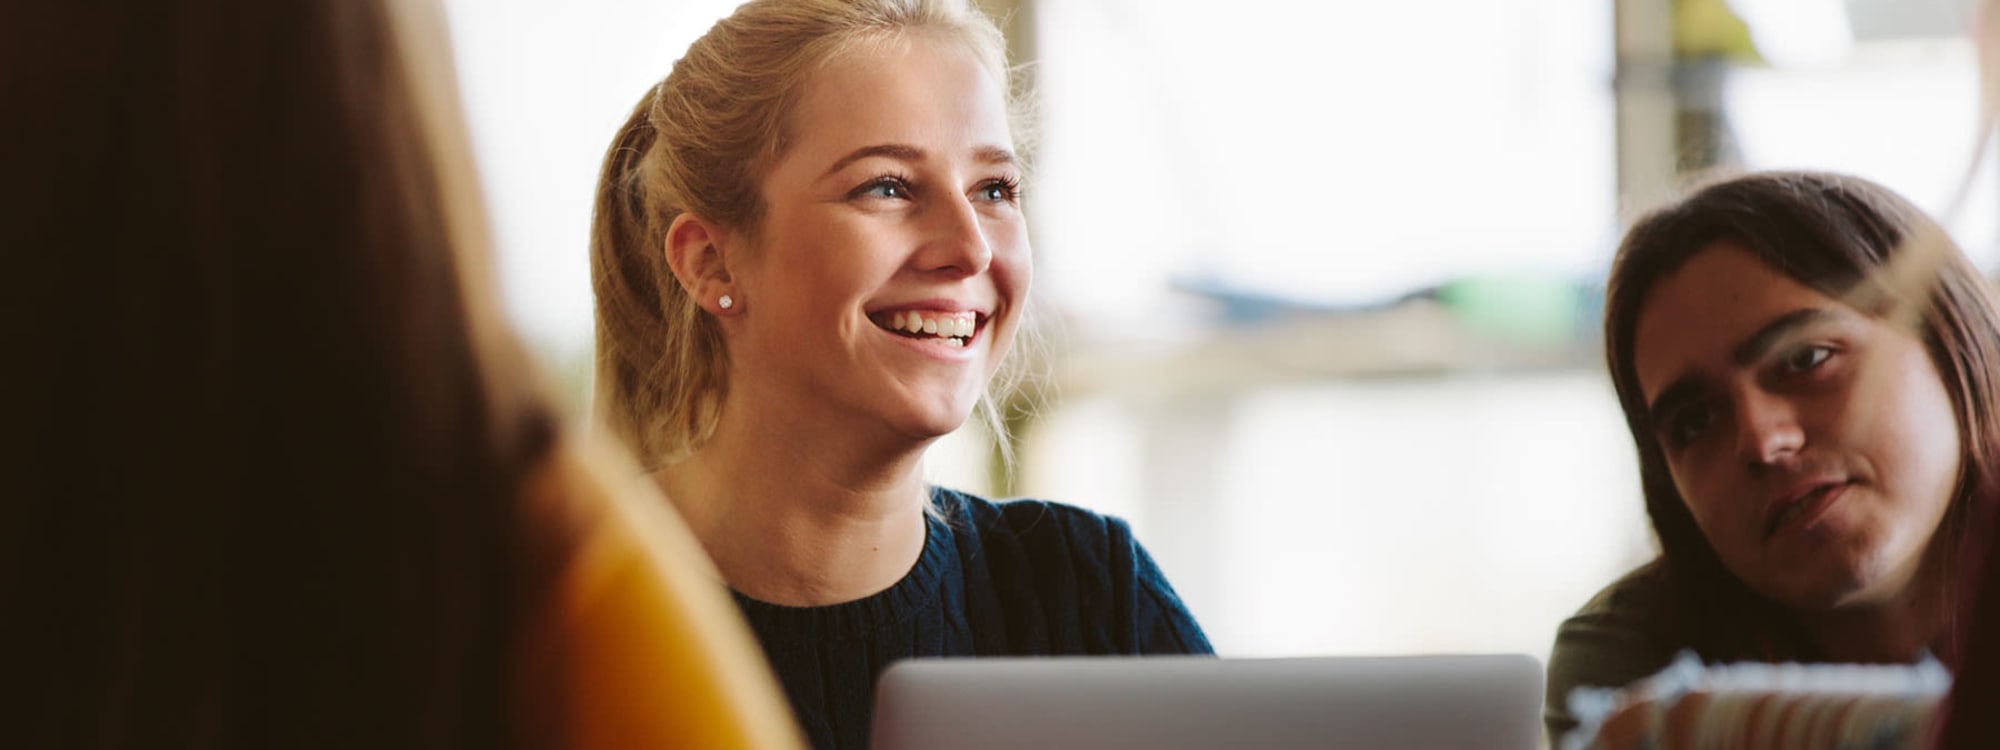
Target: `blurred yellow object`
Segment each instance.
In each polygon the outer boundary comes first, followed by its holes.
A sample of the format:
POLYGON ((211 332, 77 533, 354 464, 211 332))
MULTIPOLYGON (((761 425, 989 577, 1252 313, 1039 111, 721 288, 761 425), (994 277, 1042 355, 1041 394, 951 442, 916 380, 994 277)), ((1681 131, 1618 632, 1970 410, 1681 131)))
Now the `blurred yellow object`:
POLYGON ((803 742, 766 662, 697 541, 636 468, 613 450, 570 443, 557 448, 550 468, 532 482, 533 509, 545 527, 570 540, 567 558, 551 591, 549 617, 528 633, 523 708, 548 723, 530 722, 548 746, 579 748, 800 748, 803 742), (612 486, 615 477, 632 478, 625 486, 612 486))

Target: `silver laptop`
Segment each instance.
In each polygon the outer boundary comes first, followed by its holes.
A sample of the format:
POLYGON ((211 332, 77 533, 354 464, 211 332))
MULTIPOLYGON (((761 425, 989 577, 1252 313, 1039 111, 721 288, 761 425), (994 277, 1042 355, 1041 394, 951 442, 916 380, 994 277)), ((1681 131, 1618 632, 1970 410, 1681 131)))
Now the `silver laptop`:
POLYGON ((1436 656, 1221 659, 1197 657, 1081 657, 909 660, 892 665, 878 681, 872 738, 873 750, 979 750, 1141 748, 1172 750, 1219 748, 1301 749, 1306 748, 1479 748, 1532 750, 1540 744, 1543 667, 1527 655, 1442 655, 1436 656))

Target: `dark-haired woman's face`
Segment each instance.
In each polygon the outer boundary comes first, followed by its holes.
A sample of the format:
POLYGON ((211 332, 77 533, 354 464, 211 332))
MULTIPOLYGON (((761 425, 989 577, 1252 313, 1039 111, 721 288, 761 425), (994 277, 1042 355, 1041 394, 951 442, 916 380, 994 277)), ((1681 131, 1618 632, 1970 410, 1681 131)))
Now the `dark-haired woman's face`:
POLYGON ((1881 603, 1902 593, 1917 571, 1954 492, 1961 456, 1953 405, 1922 341, 1914 334, 1847 306, 1774 270, 1740 246, 1719 241, 1654 285, 1637 319, 1633 365, 1658 443, 1680 495, 1724 564, 1750 587, 1790 607, 1820 609, 1881 603))

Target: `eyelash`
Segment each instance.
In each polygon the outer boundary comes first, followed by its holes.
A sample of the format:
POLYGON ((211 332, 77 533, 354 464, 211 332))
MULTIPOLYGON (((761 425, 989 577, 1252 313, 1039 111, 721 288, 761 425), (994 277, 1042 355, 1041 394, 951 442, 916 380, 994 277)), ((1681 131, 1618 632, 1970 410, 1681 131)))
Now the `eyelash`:
POLYGON ((901 174, 895 173, 884 173, 873 178, 864 183, 851 193, 852 198, 873 197, 888 199, 909 199, 914 192, 911 186, 909 178, 901 174), (892 188, 901 194, 894 196, 884 195, 873 195, 874 191, 883 188, 892 188))
POLYGON ((990 180, 980 185, 977 192, 982 194, 997 187, 1002 194, 996 201, 1010 204, 1019 203, 1021 190, 1019 179, 1014 177, 1007 177, 990 180))
POLYGON ((1788 353, 1779 363, 1787 372, 1795 374, 1807 372, 1818 368, 1823 365, 1834 356, 1835 352, 1833 348, 1825 345, 1807 345, 1788 353), (1800 355, 1816 352, 1822 355, 1815 361, 1801 367, 1794 367, 1793 363, 1799 360, 1800 355))
MULTIPOLYGON (((910 199, 915 191, 908 176, 897 173, 885 173, 867 181, 850 194, 851 198, 875 197, 886 199, 910 199), (897 191, 900 195, 874 195, 875 191, 886 188, 897 191)), ((991 202, 1013 204, 1018 203, 1021 197, 1020 180, 1014 177, 992 179, 980 184, 974 192, 982 197, 988 191, 997 189, 1000 195, 991 202)))

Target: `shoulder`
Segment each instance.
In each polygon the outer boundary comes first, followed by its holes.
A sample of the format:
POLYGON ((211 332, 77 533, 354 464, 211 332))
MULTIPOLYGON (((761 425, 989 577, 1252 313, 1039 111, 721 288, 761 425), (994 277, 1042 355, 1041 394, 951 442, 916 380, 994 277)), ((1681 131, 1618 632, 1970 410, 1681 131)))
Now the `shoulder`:
MULTIPOLYGON (((1567 656, 1587 656, 1589 664, 1603 664, 1607 656, 1640 650, 1648 661, 1660 657, 1660 665, 1684 644, 1675 644, 1666 624, 1672 611, 1672 592, 1664 566, 1655 560, 1629 572, 1593 596, 1556 630, 1556 649, 1552 655, 1552 669, 1567 656)), ((1659 664, 1645 664, 1649 672, 1659 664)))
POLYGON ((942 514, 960 531, 973 533, 988 547, 994 542, 1019 542, 1039 545, 1057 543, 1083 551, 1111 552, 1136 546, 1129 524, 1120 518, 1061 503, 1037 499, 990 500, 973 494, 940 487, 933 490, 933 498, 942 514))
POLYGON ((998 581, 1011 578, 1033 581, 1034 588, 1126 588, 1158 578, 1156 566, 1134 537, 1131 528, 1123 519, 1065 504, 1035 499, 990 500, 955 490, 936 488, 932 493, 944 526, 949 526, 960 558, 967 569, 984 569, 998 581))
POLYGON ((1577 686, 1620 687, 1653 673, 1671 661, 1682 646, 1664 624, 1671 608, 1670 583, 1663 565, 1657 560, 1638 567, 1601 590, 1559 626, 1549 660, 1547 709, 1553 734, 1569 722, 1567 707, 1569 693, 1577 686))
POLYGON ((1064 504, 1030 498, 997 502, 940 487, 933 494, 946 523, 958 526, 959 548, 968 576, 991 588, 998 599, 1016 604, 1022 613, 1039 613, 1053 619, 1018 629, 1045 633, 1050 639, 1049 653, 1212 653, 1212 647, 1183 602, 1123 519, 1064 504))
POLYGON ((1644 618, 1670 607, 1670 582, 1663 561, 1656 559, 1632 570, 1602 589, 1583 605, 1570 620, 1616 619, 1620 620, 1644 618))

